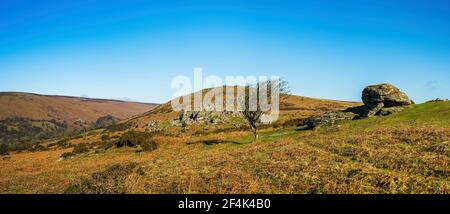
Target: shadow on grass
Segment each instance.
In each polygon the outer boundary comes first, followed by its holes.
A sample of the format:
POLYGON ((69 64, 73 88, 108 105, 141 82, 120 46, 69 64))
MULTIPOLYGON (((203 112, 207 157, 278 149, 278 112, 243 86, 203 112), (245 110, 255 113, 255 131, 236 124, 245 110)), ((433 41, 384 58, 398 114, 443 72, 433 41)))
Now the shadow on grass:
POLYGON ((209 145, 226 144, 244 144, 239 142, 234 141, 224 140, 201 140, 197 141, 187 142, 186 144, 190 145, 193 144, 200 144, 209 145))
POLYGON ((301 131, 312 130, 312 128, 305 125, 306 126, 301 126, 295 129, 297 131, 301 131))

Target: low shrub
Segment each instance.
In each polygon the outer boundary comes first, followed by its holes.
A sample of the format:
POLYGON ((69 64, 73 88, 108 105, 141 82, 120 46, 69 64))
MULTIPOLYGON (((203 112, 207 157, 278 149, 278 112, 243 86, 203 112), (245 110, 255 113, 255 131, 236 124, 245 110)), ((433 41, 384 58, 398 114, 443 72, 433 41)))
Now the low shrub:
POLYGON ((106 150, 115 146, 116 144, 116 142, 114 141, 101 141, 103 142, 98 142, 97 145, 98 146, 95 148, 100 149, 106 150))
POLYGON ((106 127, 106 129, 110 131, 111 132, 124 131, 128 129, 129 127, 130 129, 130 125, 123 123, 116 123, 106 127))
POLYGON ((4 144, 0 144, 0 156, 7 155, 9 155, 9 150, 8 145, 4 144))
POLYGON ((140 146, 142 147, 143 151, 152 151, 154 150, 158 147, 155 141, 152 139, 152 135, 148 133, 145 132, 129 131, 125 133, 121 136, 121 137, 116 143, 116 147, 120 148, 125 146, 132 147, 140 146))
POLYGON ((285 128, 288 127, 296 127, 306 125, 306 123, 307 119, 303 118, 294 118, 296 119, 292 119, 288 120, 281 124, 281 127, 285 128))
POLYGON ((135 179, 145 174, 143 170, 139 167, 137 163, 130 163, 126 164, 116 164, 109 167, 106 170, 92 174, 90 178, 75 184, 69 186, 65 191, 66 194, 122 194, 129 193, 132 186, 129 185, 137 182, 127 182, 127 181, 135 179), (130 176, 135 175, 137 176, 130 176))
POLYGON ((67 158, 76 155, 74 153, 70 152, 66 152, 64 153, 59 157, 63 158, 67 158))
POLYGON ((85 144, 77 144, 74 148, 72 152, 72 153, 76 154, 80 154, 89 152, 89 147, 85 144))
POLYGON ((64 158, 66 158, 74 156, 80 154, 86 153, 90 151, 89 147, 85 144, 77 144, 74 148, 72 152, 68 152, 64 153, 59 157, 64 158))
POLYGON ((65 138, 63 139, 53 143, 48 144, 47 147, 48 148, 52 147, 63 148, 69 148, 71 145, 68 138, 65 138))
POLYGON ((31 148, 28 148, 28 151, 33 152, 43 151, 47 150, 47 148, 39 144, 34 144, 36 145, 31 146, 31 148))
POLYGON ((110 139, 108 134, 104 134, 101 136, 101 140, 104 141, 108 141, 110 139))
POLYGON ((157 149, 158 147, 157 143, 155 142, 153 141, 155 140, 150 139, 145 142, 143 142, 140 146, 142 147, 143 151, 152 151, 157 149))

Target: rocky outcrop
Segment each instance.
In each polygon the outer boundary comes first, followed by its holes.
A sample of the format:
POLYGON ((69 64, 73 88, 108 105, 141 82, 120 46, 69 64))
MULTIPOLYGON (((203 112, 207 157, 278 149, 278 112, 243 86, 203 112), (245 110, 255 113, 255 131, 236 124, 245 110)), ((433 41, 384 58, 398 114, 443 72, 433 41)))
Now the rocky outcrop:
POLYGON ((362 96, 362 100, 364 104, 368 106, 375 105, 380 104, 378 103, 383 103, 385 107, 403 106, 413 104, 409 98, 406 94, 402 92, 396 87, 391 84, 384 83, 382 84, 367 86, 363 91, 362 96))
MULTIPOLYGON (((399 89, 391 84, 385 83, 381 84, 368 86, 363 90, 362 95, 362 100, 365 107, 362 112, 358 112, 361 117, 370 117, 380 113, 380 111, 384 108, 396 107, 410 105, 413 103, 405 93, 400 91, 399 89)), ((386 110, 383 112, 383 116, 387 111, 392 113, 398 111, 386 110)), ((395 109, 398 110, 399 108, 395 109)))
POLYGON ((223 111, 224 112, 212 111, 203 110, 201 111, 184 111, 179 114, 178 118, 174 119, 172 122, 172 126, 184 126, 192 124, 208 124, 215 125, 227 122, 234 114, 236 113, 223 111))
POLYGON ((398 106, 396 107, 392 107, 382 108, 378 113, 378 115, 385 116, 401 112, 405 108, 398 106))
POLYGON ((149 121, 146 126, 145 129, 146 132, 159 132, 164 131, 164 128, 161 122, 157 120, 151 120, 153 121, 149 121))
POLYGON ((377 115, 385 116, 397 113, 402 111, 404 106, 413 104, 413 103, 406 94, 402 92, 396 87, 391 84, 385 83, 381 84, 368 86, 363 90, 362 95, 363 106, 349 108, 341 112, 334 112, 315 117, 309 118, 306 124, 309 128, 315 128, 319 126, 333 125, 340 121, 345 120, 360 119, 358 118, 370 117, 377 115))
POLYGON ((330 112, 332 113, 327 113, 323 115, 311 118, 306 121, 306 125, 310 128, 315 128, 321 126, 325 126, 334 125, 338 123, 340 121, 346 120, 350 120, 354 119, 358 115, 351 112, 330 112))
POLYGON ((357 107, 355 108, 347 109, 346 112, 352 112, 359 115, 361 117, 371 117, 375 115, 387 115, 400 112, 404 108, 398 108, 400 107, 413 104, 413 103, 405 93, 400 91, 399 89, 391 84, 385 83, 381 84, 368 86, 363 90, 362 95, 362 99, 364 106, 357 107))
POLYGON ((384 103, 377 103, 375 104, 367 105, 363 106, 362 111, 357 114, 361 117, 370 117, 376 115, 379 111, 383 109, 384 105, 384 103))

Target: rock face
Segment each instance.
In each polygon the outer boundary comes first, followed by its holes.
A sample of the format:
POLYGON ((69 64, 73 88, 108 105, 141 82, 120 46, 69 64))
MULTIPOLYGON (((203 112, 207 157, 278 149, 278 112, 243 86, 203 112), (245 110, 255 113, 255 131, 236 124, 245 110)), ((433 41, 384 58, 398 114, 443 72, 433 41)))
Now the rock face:
POLYGON ((364 105, 363 108, 360 109, 362 110, 358 115, 361 117, 370 117, 376 115, 379 111, 383 109, 384 105, 385 104, 381 102, 379 103, 378 103, 370 105, 364 105))
POLYGON ((358 115, 351 112, 330 112, 332 113, 327 113, 323 115, 316 117, 311 118, 306 121, 306 125, 310 128, 315 128, 321 126, 335 125, 337 122, 345 120, 350 120, 354 119, 358 115))

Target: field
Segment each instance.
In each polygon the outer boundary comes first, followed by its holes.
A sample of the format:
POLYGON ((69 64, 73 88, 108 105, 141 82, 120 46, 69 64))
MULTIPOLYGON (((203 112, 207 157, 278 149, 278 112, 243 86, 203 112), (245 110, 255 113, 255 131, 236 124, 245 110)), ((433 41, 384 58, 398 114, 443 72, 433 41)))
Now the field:
MULTIPOLYGON (((150 152, 138 152, 136 148, 115 148, 100 152, 87 153, 61 160, 60 155, 73 149, 57 148, 39 152, 12 153, 10 159, 0 160, 0 193, 214 193, 446 193, 450 193, 450 102, 446 102, 433 102, 409 106, 401 113, 389 116, 349 121, 334 126, 308 130, 301 126, 282 128, 269 128, 262 130, 260 139, 254 143, 250 132, 240 130, 203 135, 181 134, 177 136, 154 136, 159 148, 150 152)), ((99 134, 73 140, 73 144, 98 141, 99 134)))

